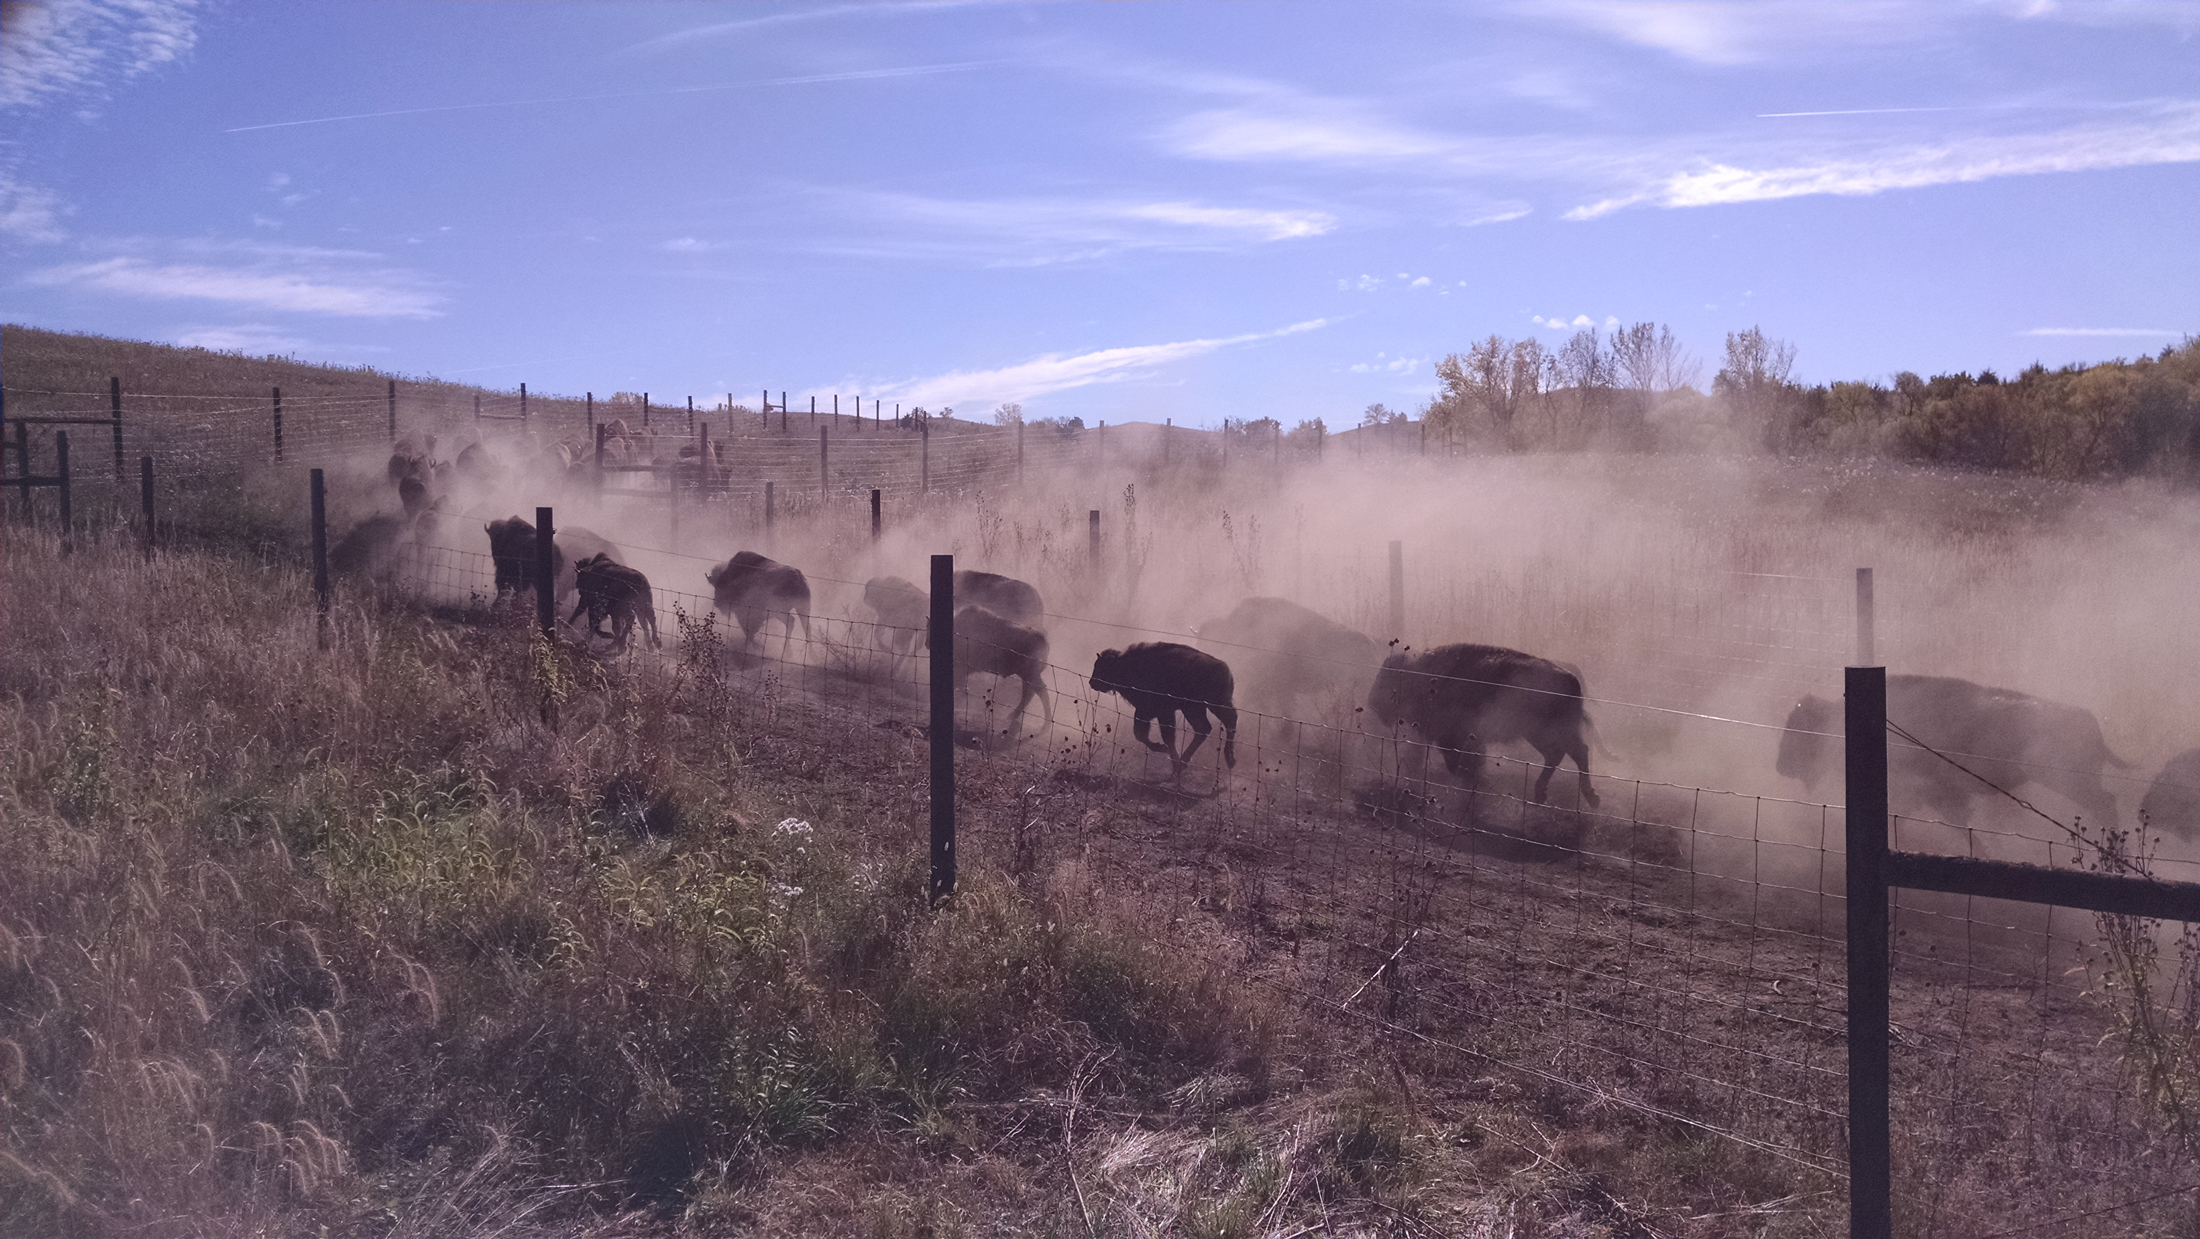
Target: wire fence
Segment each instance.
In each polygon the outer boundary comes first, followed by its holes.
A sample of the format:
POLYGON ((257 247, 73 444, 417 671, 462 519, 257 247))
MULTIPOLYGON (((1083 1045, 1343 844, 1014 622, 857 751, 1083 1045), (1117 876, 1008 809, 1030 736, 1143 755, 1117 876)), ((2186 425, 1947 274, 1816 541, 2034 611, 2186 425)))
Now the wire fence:
MULTIPOLYGON (((1524 649, 1563 649, 1580 662, 1590 711, 1632 772, 1557 779, 1550 805, 1531 795, 1543 764, 1513 751, 1494 752, 1471 790, 1427 743, 1384 729, 1360 708, 1367 682, 1341 673, 1315 701, 1239 712, 1232 767, 1218 733, 1178 785, 1172 760, 1137 743, 1124 699, 1093 692, 1084 668, 1050 661, 1042 674, 1049 706, 1012 722, 1020 685, 974 675, 960 714, 963 855, 1137 897, 1160 912, 1156 931, 1231 974, 1457 1062, 1465 1096, 1529 1093, 1543 1113, 1698 1148, 1775 1161, 1834 1218, 1843 1188, 1846 1057, 1842 808, 1739 789, 1730 765, 1707 778, 1696 755, 1718 748, 1769 763, 1797 699, 1829 688, 1854 652, 1853 598, 1846 578, 1686 564, 1627 581, 1432 564, 1394 584, 1379 560, 1272 547, 1264 567, 1242 553, 1251 537, 1230 543, 1235 583, 1310 598, 1347 626, 1391 640, 1460 627, 1524 649)), ((748 639, 702 594, 676 589, 719 560, 682 551, 702 526, 751 543, 780 525, 860 536, 872 488, 904 506, 974 500, 1036 474, 1092 473, 1131 455, 1100 433, 966 426, 934 432, 798 412, 658 412, 621 445, 625 472, 596 473, 585 405, 516 399, 398 409, 396 438, 420 445, 428 433, 485 443, 559 509, 642 512, 621 548, 652 569, 665 646, 615 653, 567 622, 566 641, 631 674, 678 681, 702 718, 798 761, 829 760, 920 797, 925 773, 923 632, 881 622, 857 601, 866 583, 811 573, 817 611, 748 639)), ((2190 1214, 2194 1174, 2117 1047, 2121 1015, 2103 993, 2102 924, 2090 913, 1898 889, 1893 895, 1896 1167, 1905 1233, 2085 1233, 2107 1211, 2134 1225, 2190 1214)), ((274 400, 127 395, 124 460, 150 454, 179 483, 249 472, 274 459, 274 400)), ((1304 654, 1102 617, 1099 596, 1137 591, 1136 526, 1112 534, 1104 566, 1066 549, 1041 582, 1058 601, 1043 623, 1057 652, 1163 639, 1198 645, 1244 670, 1304 654)), ((2064 866, 2102 863, 2092 839, 2050 814, 1963 816, 1896 779, 1892 844, 1904 850, 2064 866)), ((452 617, 480 623, 499 614, 492 557, 446 525, 414 525, 383 567, 395 589, 452 617)), ((282 462, 357 461, 392 445, 388 393, 283 401, 282 462)), ((105 415, 104 394, 9 392, 8 415, 105 415)), ((1224 467, 1230 439, 1187 435, 1164 447, 1179 465, 1224 467)), ((1306 445, 1238 442, 1238 469, 1306 463, 1306 445)), ((2004 787, 2069 768, 2002 756, 1992 772, 2004 787)), ((2096 774, 2129 807, 2149 782, 2141 772, 2096 774)), ((93 426, 77 468, 104 469, 107 433, 93 426)), ((2158 857, 2162 877, 2200 878, 2192 857, 2158 857)), ((1899 736, 1893 760, 1940 760, 1899 736)), ((20 430, 36 453, 52 427, 20 430)), ((598 425, 630 412, 604 402, 598 425)))
MULTIPOLYGON (((1163 911, 1157 930, 1230 974, 1456 1059, 1480 1089, 1528 1089, 1546 1114, 1690 1143, 1699 1139, 1787 1165, 1793 1181, 1833 1202, 1843 1191, 1845 1098, 1842 810, 1833 805, 1602 773, 1554 783, 1553 804, 1534 803, 1540 761, 1495 753, 1475 790, 1446 775, 1442 753, 1373 722, 1343 694, 1297 716, 1240 709, 1231 766, 1220 727, 1179 784, 1171 759, 1138 743, 1123 699, 1095 693, 1081 669, 1049 662, 1043 674, 1048 703, 1012 719, 1022 686, 976 674, 961 701, 961 854, 977 863, 1062 869, 1163 911)), ((2092 914, 1903 890, 1895 895, 1896 1132, 1905 1233, 1972 1233, 2045 1223, 2079 1206, 2173 1197, 2195 1177, 2111 1044, 2116 1016, 2100 999, 2098 930, 2092 914)), ((923 786, 925 634, 848 613, 771 620, 749 641, 700 594, 657 589, 666 646, 619 653, 572 627, 566 637, 640 675, 682 676, 717 726, 786 741, 876 778, 923 786)), ((2064 865, 2095 859, 2078 839, 1900 815, 1892 827, 1897 848, 2064 865)), ((416 544, 395 570, 413 596, 481 618, 497 610, 490 556, 416 544)), ((1782 601, 1780 609, 1711 618, 1705 638, 1830 655, 1822 610, 1782 601)), ((1109 641, 1197 638, 1050 610, 1045 625, 1058 642, 1083 627, 1109 641)), ((812 575, 814 584, 850 597, 863 583, 812 575)), ((1287 651, 1214 647, 1227 662, 1287 651)), ((1603 697, 1591 709, 1672 709, 1603 697)), ((1704 726, 1765 726, 1695 715, 1704 726)))

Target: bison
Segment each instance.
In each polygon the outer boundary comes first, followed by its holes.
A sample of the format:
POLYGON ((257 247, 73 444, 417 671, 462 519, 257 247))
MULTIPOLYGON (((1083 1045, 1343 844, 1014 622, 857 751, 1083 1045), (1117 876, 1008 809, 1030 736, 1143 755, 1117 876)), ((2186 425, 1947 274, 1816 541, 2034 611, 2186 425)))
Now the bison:
POLYGON ((1589 770, 1589 723, 1579 673, 1559 663, 1501 647, 1456 643, 1415 655, 1399 653, 1384 660, 1367 697, 1369 711, 1388 726, 1406 725, 1440 750, 1447 769, 1471 790, 1477 789, 1488 744, 1523 740, 1543 757, 1544 765, 1530 799, 1542 804, 1560 759, 1571 758, 1577 766, 1580 801, 1592 808, 1599 804, 1589 770))
MULTIPOLYGON (((514 516, 485 525, 490 542, 497 601, 536 588, 536 529, 531 523, 514 516)), ((554 532, 552 549, 553 599, 561 600, 576 590, 573 564, 601 555, 617 562, 620 557, 614 545, 583 527, 554 532)))
POLYGON ((2200 748, 2187 750, 2170 759, 2143 797, 2140 810, 2149 825, 2189 841, 2200 842, 2200 748))
POLYGON ((1234 742, 1238 715, 1233 703, 1234 682, 1230 667, 1220 659, 1184 644, 1162 642, 1134 644, 1124 650, 1107 650, 1097 656, 1089 681, 1095 694, 1117 693, 1130 702, 1134 710, 1134 737, 1147 748, 1170 756, 1175 782, 1181 784, 1185 767, 1213 730, 1206 717, 1210 709, 1225 727, 1224 762, 1234 769, 1234 742), (1194 736, 1180 755, 1175 749, 1175 716, 1181 711, 1194 736), (1150 724, 1158 717, 1162 739, 1158 744, 1149 737, 1150 724))
POLYGON ((980 606, 1007 620, 1027 628, 1043 630, 1044 608, 1040 594, 1034 587, 1018 579, 982 571, 958 570, 953 575, 954 598, 957 606, 970 605, 980 606))
POLYGON ((477 441, 470 444, 460 452, 456 462, 457 471, 470 477, 482 481, 492 481, 504 472, 502 467, 483 442, 477 441))
POLYGON ((333 574, 341 576, 379 573, 389 567, 404 535, 405 522, 397 517, 379 514, 360 520, 328 550, 328 563, 333 574))
POLYGON ((928 597, 925 591, 907 580, 897 577, 876 577, 867 582, 864 589, 864 602, 878 615, 873 642, 878 648, 890 650, 897 659, 913 651, 927 624, 928 612, 928 597))
POLYGON ((798 616, 807 641, 810 637, 809 613, 811 596, 807 581, 799 569, 779 563, 755 552, 743 551, 709 571, 705 577, 714 590, 714 609, 732 616, 743 630, 745 650, 753 641, 756 633, 775 617, 785 625, 786 649, 791 650, 792 633, 798 616))
MULTIPOLYGON (((2107 825, 2116 822, 2114 800, 2099 780, 2103 766, 2127 766, 2108 750, 2095 715, 2082 708, 1955 678, 1892 674, 1886 679, 1887 719, 1974 773, 1969 774, 1930 752, 1897 739, 1889 751, 1890 794, 1898 806, 1913 807, 1955 825, 1966 825, 1973 799, 1993 792, 1982 779, 2008 791, 2029 782, 2058 792, 2107 825)), ((1778 751, 1776 772, 1816 790, 1830 783, 1841 768, 1842 704, 1808 695, 1790 712, 1778 751)))
POLYGON ((1382 663, 1382 652, 1372 639, 1306 608, 1280 598, 1258 597, 1245 599, 1227 615, 1195 629, 1202 642, 1223 647, 1247 695, 1262 709, 1288 715, 1306 699, 1340 691, 1356 697, 1382 663))
POLYGON ((575 563, 575 588, 579 597, 568 623, 587 611, 589 636, 605 636, 600 627, 607 614, 614 624, 609 637, 621 652, 628 647, 631 632, 638 620, 652 649, 661 647, 650 585, 644 573, 617 562, 607 554, 600 553, 575 563))
POLYGON ((981 673, 1021 680, 1022 693, 1011 720, 1010 735, 1020 733, 1024 712, 1035 696, 1041 703, 1050 726, 1054 718, 1043 678, 1050 652, 1045 634, 1004 618, 983 607, 973 605, 959 608, 954 615, 954 677, 958 693, 963 689, 971 675, 981 673))

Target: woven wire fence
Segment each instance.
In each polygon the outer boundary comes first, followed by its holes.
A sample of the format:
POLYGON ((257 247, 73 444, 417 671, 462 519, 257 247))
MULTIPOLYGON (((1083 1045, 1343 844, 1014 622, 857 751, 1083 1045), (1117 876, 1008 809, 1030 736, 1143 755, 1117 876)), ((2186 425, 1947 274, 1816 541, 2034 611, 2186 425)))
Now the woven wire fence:
MULTIPOLYGON (((1180 781, 1171 759, 1136 742, 1124 700, 1094 693, 1082 669, 1049 662, 1045 703, 1012 718, 1022 685, 976 674, 959 700, 959 851, 969 864, 1063 870, 1157 911, 1156 936, 1235 977, 1449 1059, 1468 1090, 1527 1090, 1543 1112, 1700 1150, 1708 1144, 1779 1163, 1830 1228, 1843 1197, 1845 1096, 1842 811, 1835 805, 1608 773, 1554 779, 1548 805, 1531 796, 1542 763, 1496 752, 1471 791, 1424 742, 1384 729, 1343 695, 1292 714, 1239 710, 1231 765, 1220 725, 1180 781)), ((2102 925, 2091 913, 1896 891, 1894 992, 1897 1224, 1906 1234, 2089 1233, 2107 1216, 2142 1225, 2179 1216, 2196 1176, 2115 1045, 2119 1014, 2103 997, 2102 925)), ((744 635, 702 594, 654 590, 665 644, 620 650, 572 625, 563 636, 625 675, 684 676, 717 701, 717 725, 815 750, 923 802, 927 666, 922 631, 883 623, 850 604, 864 583, 811 575, 821 607, 744 635)), ((1791 577, 1687 632, 1688 592, 1668 611, 1673 672, 1702 657, 1808 668, 1840 665, 1829 594, 1791 577)), ((2098 860, 2096 847, 2068 830, 1967 826, 1901 813, 1893 824, 1896 848, 2061 864, 2098 860)), ((482 617, 498 610, 489 555, 417 542, 402 549, 393 572, 413 597, 482 617)), ((1058 643, 1198 638, 1050 611, 1045 626, 1058 643)), ((1590 676, 1592 714, 1685 715, 1691 726, 1778 731, 1778 726, 1604 695, 1590 676)), ((1209 643, 1214 654, 1244 666, 1283 652, 1209 643)), ((2164 877, 2190 878, 2192 866, 2163 861, 2164 877)))

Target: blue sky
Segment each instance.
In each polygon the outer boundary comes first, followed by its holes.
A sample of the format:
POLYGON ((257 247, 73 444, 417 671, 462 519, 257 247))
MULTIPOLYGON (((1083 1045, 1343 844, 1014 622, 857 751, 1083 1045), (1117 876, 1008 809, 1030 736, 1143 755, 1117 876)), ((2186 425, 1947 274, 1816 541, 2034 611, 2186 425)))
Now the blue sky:
POLYGON ((1559 341, 1585 323, 1665 321, 1713 371, 1724 331, 1755 325, 1795 345, 1799 377, 1817 380, 2134 356, 2200 328, 2200 11, 2195 4, 705 4, 223 3, 99 0, 14 8, 0 51, 0 318, 34 325, 337 361, 566 394, 648 389, 658 399, 842 392, 979 414, 1014 399, 1030 413, 1204 424, 1252 413, 1347 422, 1374 400, 1409 408, 1434 389, 1433 361, 1491 333, 1559 341))

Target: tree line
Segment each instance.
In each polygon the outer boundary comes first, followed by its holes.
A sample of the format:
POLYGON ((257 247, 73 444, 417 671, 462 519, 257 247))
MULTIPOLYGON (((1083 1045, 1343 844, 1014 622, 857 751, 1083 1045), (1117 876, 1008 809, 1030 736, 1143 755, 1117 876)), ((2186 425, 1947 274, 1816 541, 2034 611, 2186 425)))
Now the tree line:
MULTIPOLYGON (((1639 323, 1608 332, 1585 328, 1556 348, 1534 338, 1509 340, 1495 334, 1436 364, 1440 390, 1420 411, 1431 433, 1471 450, 1708 450, 1868 456, 2077 479, 2192 470, 2200 459, 2200 339, 2189 336, 2154 355, 2050 370, 2037 364, 2007 379, 1989 370, 1922 377, 1903 371, 1888 384, 1865 380, 1809 385, 1794 381, 1795 347, 1753 328, 1726 334, 1723 361, 1705 393, 1699 386, 1702 368, 1664 324, 1639 323)), ((1374 404, 1360 424, 1378 425, 1409 416, 1374 404)))

